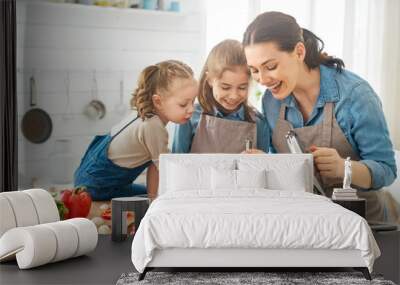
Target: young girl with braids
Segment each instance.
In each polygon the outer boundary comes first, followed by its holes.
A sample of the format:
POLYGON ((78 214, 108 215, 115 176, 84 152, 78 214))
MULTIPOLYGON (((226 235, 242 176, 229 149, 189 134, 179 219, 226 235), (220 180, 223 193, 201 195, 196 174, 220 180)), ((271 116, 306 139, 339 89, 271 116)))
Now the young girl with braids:
POLYGON ((180 61, 168 60, 146 67, 140 75, 137 87, 133 94, 131 101, 132 108, 137 110, 137 115, 131 115, 113 128, 109 134, 95 137, 89 146, 83 158, 79 167, 75 172, 74 179, 75 186, 84 186, 91 195, 93 200, 110 200, 111 198, 132 196, 147 193, 150 199, 154 199, 157 195, 158 183, 158 159, 160 154, 169 152, 168 147, 168 133, 165 126, 169 121, 179 124, 185 124, 193 114, 193 103, 198 91, 197 83, 193 77, 193 73, 190 67, 180 61), (133 183, 134 181, 147 167, 147 192, 144 186, 133 183))
POLYGON ((172 151, 176 153, 242 153, 246 148, 246 142, 250 142, 253 147, 268 152, 269 144, 269 132, 268 125, 264 117, 248 104, 250 72, 248 68, 245 56, 241 43, 235 40, 224 40, 215 46, 209 54, 201 74, 198 99, 199 103, 195 105, 195 110, 192 118, 185 124, 176 126, 173 143, 172 151))

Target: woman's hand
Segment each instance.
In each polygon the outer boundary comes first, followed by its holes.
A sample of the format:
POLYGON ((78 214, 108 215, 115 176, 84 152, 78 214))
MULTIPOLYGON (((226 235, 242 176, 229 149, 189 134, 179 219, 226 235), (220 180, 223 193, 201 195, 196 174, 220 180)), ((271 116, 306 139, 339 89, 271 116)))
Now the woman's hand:
POLYGON ((264 154, 266 153, 258 149, 248 149, 250 150, 246 150, 241 153, 243 154, 264 154))
POLYGON ((320 172, 321 176, 333 178, 344 178, 344 160, 338 153, 336 149, 332 148, 321 147, 311 146, 310 150, 314 158, 314 162, 319 172, 320 172))

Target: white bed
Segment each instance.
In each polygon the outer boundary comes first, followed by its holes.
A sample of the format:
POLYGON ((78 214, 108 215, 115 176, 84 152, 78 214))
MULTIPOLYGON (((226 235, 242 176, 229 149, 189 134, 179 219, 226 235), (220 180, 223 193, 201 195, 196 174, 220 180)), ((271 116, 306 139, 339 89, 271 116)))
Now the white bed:
POLYGON ((147 270, 156 267, 347 267, 361 268, 367 279, 372 269, 374 260, 381 254, 367 222, 356 214, 343 208, 324 197, 312 194, 312 177, 313 169, 312 156, 307 154, 296 155, 288 154, 277 155, 177 154, 167 154, 160 157, 160 180, 159 197, 153 202, 137 230, 132 246, 132 262, 143 278, 147 270))

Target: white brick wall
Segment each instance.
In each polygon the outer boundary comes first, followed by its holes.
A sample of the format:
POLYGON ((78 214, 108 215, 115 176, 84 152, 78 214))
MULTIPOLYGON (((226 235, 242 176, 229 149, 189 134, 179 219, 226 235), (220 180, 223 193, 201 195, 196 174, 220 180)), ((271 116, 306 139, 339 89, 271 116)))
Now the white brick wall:
POLYGON ((86 148, 94 135, 108 132, 112 126, 120 120, 121 116, 115 112, 115 107, 119 102, 119 89, 121 77, 124 82, 124 103, 128 107, 131 93, 135 87, 138 74, 145 66, 166 59, 179 59, 189 64, 198 76, 204 59, 205 47, 205 10, 203 1, 189 0, 181 0, 182 13, 88 6, 75 4, 60 4, 37 1, 27 1, 19 0, 17 4, 17 73, 18 116, 20 124, 24 113, 29 109, 29 78, 34 72, 37 88, 37 107, 42 108, 50 114, 53 125, 53 132, 49 140, 41 144, 32 144, 25 139, 20 128, 19 137, 19 180, 20 188, 32 187, 32 179, 37 179, 37 186, 49 187, 55 183, 52 179, 51 171, 64 171, 61 160, 59 165, 51 164, 49 158, 54 149, 56 139, 70 139, 72 148, 72 172, 77 166, 86 148), (107 113, 104 119, 92 122, 82 114, 83 108, 92 99, 91 90, 94 69, 98 85, 98 96, 106 105, 107 113), (70 104, 68 109, 65 79, 68 71, 70 79, 70 104))

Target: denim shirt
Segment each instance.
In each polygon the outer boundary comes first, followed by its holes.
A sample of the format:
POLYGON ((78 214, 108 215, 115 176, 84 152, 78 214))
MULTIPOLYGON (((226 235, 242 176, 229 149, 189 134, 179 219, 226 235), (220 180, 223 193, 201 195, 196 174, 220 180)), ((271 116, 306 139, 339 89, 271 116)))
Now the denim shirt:
MULTIPOLYGON (((265 92, 262 103, 262 110, 268 121, 271 130, 273 131, 279 115, 280 106, 283 101, 287 104, 285 119, 291 123, 294 128, 317 125, 321 123, 323 118, 323 108, 326 102, 334 102, 335 106, 334 112, 339 126, 355 152, 359 155, 361 162, 365 164, 370 171, 372 178, 372 189, 378 189, 391 184, 396 177, 397 172, 393 148, 380 100, 370 85, 364 80, 350 71, 344 70, 339 74, 335 69, 320 64, 320 93, 309 120, 305 122, 296 102, 295 98, 291 95, 281 101, 274 98, 269 90, 265 92)), ((271 152, 277 152, 271 144, 271 152)))
MULTIPOLYGON (((187 123, 175 126, 174 139, 173 137, 172 153, 186 153, 190 152, 192 141, 194 137, 199 122, 201 117, 202 112, 202 108, 199 104, 195 104, 193 114, 191 118, 187 123)), ((257 141, 257 148, 262 150, 268 153, 270 140, 270 132, 268 124, 265 118, 261 114, 257 112, 256 115, 257 141)), ((245 121, 244 106, 243 108, 243 104, 238 110, 232 113, 225 115, 221 112, 215 109, 215 116, 219 118, 238 121, 245 121)))

